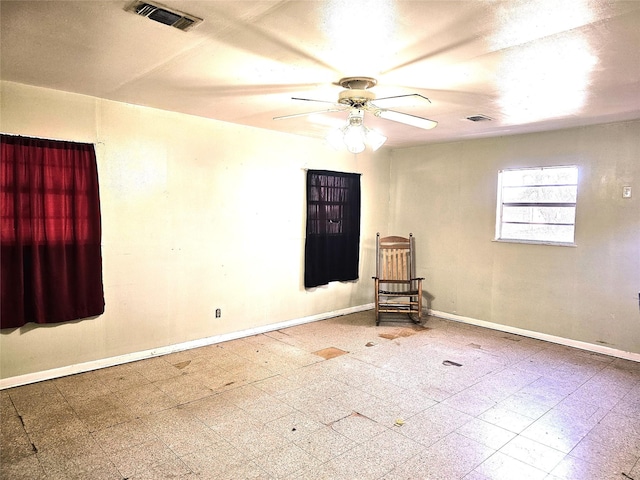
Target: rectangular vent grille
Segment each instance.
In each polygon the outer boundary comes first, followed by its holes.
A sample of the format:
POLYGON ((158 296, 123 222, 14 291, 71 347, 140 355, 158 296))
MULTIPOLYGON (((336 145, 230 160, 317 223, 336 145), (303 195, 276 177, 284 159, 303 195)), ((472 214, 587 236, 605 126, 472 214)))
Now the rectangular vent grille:
POLYGON ((489 117, 484 115, 474 115, 472 116, 466 117, 467 119, 473 122, 477 122, 490 121, 493 119, 489 117))
POLYGON ((124 9, 136 14, 150 19, 160 23, 174 27, 183 31, 187 31, 203 21, 201 18, 182 12, 170 9, 159 4, 154 4, 139 0, 137 0, 124 9))
POLYGON ((185 31, 189 29, 193 26, 194 22, 195 21, 191 19, 186 17, 182 17, 173 24, 172 26, 181 30, 185 31))

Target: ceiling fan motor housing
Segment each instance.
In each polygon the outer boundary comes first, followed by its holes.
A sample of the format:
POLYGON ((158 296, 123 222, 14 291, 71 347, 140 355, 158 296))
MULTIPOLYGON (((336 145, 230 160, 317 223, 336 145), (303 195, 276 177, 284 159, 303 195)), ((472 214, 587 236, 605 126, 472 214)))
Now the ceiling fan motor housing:
POLYGON ((344 77, 337 83, 346 89, 339 93, 339 98, 338 102, 341 104, 356 108, 363 108, 367 102, 375 99, 375 95, 371 92, 367 90, 377 84, 377 80, 370 77, 344 77))
POLYGON ((358 89, 354 89, 350 90, 344 90, 339 93, 339 98, 338 102, 342 104, 357 108, 362 108, 366 103, 375 99, 375 95, 371 92, 366 90, 358 89))
POLYGON ((359 89, 364 90, 372 87, 377 84, 377 80, 371 77, 344 77, 337 83, 341 86, 346 89, 359 89))

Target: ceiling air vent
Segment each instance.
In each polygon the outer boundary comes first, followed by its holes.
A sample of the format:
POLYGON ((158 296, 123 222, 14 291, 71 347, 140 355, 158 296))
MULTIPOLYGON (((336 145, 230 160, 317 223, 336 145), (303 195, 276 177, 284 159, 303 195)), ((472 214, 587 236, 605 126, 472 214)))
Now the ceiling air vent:
POLYGON ((192 28, 203 21, 202 19, 192 15, 165 7, 160 4, 155 4, 139 0, 137 0, 124 9, 126 10, 166 25, 172 26, 181 30, 186 31, 192 28))
POLYGON ((490 121, 493 119, 489 117, 484 115, 478 114, 480 115, 475 115, 467 117, 466 117, 468 121, 477 122, 490 121))

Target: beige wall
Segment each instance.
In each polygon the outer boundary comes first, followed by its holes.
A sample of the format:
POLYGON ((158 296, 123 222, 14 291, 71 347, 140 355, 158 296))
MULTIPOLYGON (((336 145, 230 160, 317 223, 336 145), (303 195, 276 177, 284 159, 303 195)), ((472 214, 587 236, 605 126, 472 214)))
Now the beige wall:
POLYGON ((336 153, 319 141, 50 90, 2 82, 0 130, 5 133, 96 143, 98 157, 103 223, 103 259, 106 313, 98 318, 51 326, 30 326, 0 332, 0 379, 13 377, 167 346, 370 304, 375 231, 397 234, 413 232, 418 241, 418 273, 424 276, 432 310, 640 354, 640 183, 640 121, 545 133, 452 143, 354 156, 336 153), (309 167, 362 173, 363 199, 360 280, 307 291, 302 287, 304 234, 304 171, 309 167), (521 166, 555 165, 573 163, 580 168, 575 248, 493 242, 498 169, 521 166), (632 200, 622 200, 622 185, 634 187, 632 200), (214 308, 222 308, 222 319, 214 319, 214 308))
POLYGON ((371 303, 375 231, 385 229, 388 223, 389 153, 355 156, 334 152, 320 141, 66 93, 3 82, 0 130, 5 133, 96 143, 98 162, 103 232, 103 270, 106 312, 98 318, 51 326, 29 326, 0 333, 1 378, 7 378, 122 355, 364 305, 371 303), (308 167, 362 173, 363 196, 360 281, 332 284, 306 292, 303 286, 305 172, 308 167), (215 308, 222 308, 222 318, 214 319, 215 308))
POLYGON ((638 295, 640 288, 640 121, 636 121, 544 133, 443 144, 393 151, 391 166, 391 229, 396 233, 413 231, 418 243, 418 273, 425 277, 431 308, 440 312, 630 352, 640 353, 640 309, 638 295), (494 242, 498 170, 505 168, 573 164, 579 166, 579 176, 575 247, 567 247, 494 242), (633 186, 632 199, 622 199, 622 185, 633 186))

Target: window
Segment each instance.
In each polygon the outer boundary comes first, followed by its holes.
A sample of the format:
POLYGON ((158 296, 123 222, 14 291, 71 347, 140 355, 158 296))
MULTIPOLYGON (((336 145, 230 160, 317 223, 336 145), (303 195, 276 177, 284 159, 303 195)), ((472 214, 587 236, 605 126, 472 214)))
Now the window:
POLYGON ((43 323, 59 323, 98 315, 104 312, 101 249, 101 223, 96 159, 93 145, 87 144, 2 135, 0 139, 0 272, 0 328, 16 328, 30 322, 43 323))
POLYGON ((327 284, 331 281, 346 281, 358 279, 360 223, 360 174, 313 170, 308 170, 307 175, 307 214, 305 256, 305 278, 304 283, 306 288, 327 284))
POLYGON ((559 166, 555 167, 526 168, 499 171, 496 231, 496 240, 517 241, 532 243, 565 244, 574 245, 575 216, 576 210, 578 170, 576 166, 559 166))

